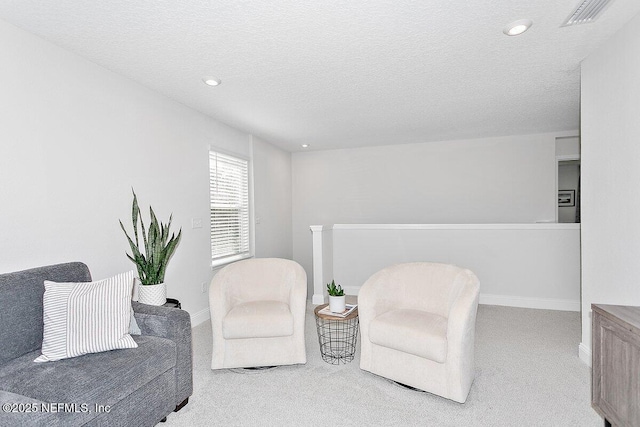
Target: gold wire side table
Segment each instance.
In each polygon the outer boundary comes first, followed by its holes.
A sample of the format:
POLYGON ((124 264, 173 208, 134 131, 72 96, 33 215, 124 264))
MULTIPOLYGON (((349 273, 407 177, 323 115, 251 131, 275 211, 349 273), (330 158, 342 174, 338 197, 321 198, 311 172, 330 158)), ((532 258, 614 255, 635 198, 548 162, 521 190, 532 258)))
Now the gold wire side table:
POLYGON ((348 363, 354 359, 359 325, 358 308, 345 317, 333 316, 318 312, 329 305, 328 304, 317 306, 314 311, 321 354, 324 361, 330 364, 348 363))

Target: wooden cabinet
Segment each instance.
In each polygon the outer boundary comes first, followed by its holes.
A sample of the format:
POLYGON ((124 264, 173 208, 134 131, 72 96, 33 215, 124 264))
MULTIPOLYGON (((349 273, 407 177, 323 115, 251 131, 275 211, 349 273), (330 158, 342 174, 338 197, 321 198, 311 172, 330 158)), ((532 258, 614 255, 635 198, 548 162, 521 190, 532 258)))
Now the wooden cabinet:
POLYGON ((640 307, 592 304, 592 406, 605 420, 605 426, 612 425, 619 427, 628 426, 640 426, 640 307))

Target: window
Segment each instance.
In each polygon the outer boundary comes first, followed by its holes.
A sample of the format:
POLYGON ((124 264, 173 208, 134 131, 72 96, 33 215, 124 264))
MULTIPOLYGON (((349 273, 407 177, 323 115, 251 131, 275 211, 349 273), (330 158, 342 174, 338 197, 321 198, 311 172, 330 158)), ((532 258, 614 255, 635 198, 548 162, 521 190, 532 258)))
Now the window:
POLYGON ((210 150, 210 197, 212 265, 215 266, 245 258, 250 256, 249 175, 249 164, 248 160, 216 152, 210 150))

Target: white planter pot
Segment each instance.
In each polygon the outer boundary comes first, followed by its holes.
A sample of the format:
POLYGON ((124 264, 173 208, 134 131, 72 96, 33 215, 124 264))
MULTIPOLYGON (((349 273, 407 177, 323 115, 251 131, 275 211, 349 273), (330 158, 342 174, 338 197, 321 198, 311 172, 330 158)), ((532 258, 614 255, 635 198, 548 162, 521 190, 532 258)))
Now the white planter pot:
POLYGON ((331 312, 337 313, 341 313, 345 311, 346 305, 345 296, 329 296, 329 307, 331 312))
POLYGON ((138 301, 145 304, 158 306, 162 305, 166 303, 166 285, 163 283, 155 285, 146 285, 138 284, 138 301))

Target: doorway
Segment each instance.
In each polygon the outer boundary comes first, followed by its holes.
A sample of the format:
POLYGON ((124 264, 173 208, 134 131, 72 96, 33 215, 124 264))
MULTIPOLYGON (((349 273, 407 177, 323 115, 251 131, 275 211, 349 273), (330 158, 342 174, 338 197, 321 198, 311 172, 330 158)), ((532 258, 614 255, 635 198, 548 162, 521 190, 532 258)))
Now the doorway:
POLYGON ((580 158, 573 159, 558 159, 557 164, 557 188, 558 192, 557 213, 557 223, 580 223, 580 158))

